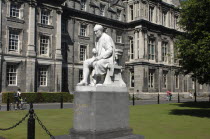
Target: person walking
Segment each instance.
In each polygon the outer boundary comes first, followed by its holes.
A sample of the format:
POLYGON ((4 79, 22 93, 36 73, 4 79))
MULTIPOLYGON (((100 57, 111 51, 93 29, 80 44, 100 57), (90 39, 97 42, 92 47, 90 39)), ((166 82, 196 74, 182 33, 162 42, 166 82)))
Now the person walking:
POLYGON ((20 105, 19 107, 20 103, 21 97, 21 89, 19 88, 15 94, 14 98, 15 96, 15 104, 17 104, 15 108, 15 110, 20 109, 20 105))

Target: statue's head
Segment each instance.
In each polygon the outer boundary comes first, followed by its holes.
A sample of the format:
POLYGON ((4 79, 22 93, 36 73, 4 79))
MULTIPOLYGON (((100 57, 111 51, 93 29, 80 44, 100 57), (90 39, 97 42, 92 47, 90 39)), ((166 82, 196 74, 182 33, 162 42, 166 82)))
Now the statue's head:
POLYGON ((103 26, 98 24, 96 24, 94 28, 94 32, 97 38, 100 38, 103 32, 103 26))

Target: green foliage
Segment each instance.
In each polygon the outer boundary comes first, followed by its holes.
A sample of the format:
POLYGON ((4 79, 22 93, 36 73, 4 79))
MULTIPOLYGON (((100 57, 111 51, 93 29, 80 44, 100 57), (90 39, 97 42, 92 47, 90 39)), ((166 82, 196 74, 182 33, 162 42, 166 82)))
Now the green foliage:
POLYGON ((210 80, 210 26, 209 28, 210 22, 210 0, 188 0, 182 2, 182 8, 180 12, 180 19, 179 24, 181 28, 186 32, 181 35, 177 37, 176 46, 175 44, 177 51, 178 49, 178 57, 180 60, 181 70, 185 72, 183 73, 189 74, 187 73, 192 73, 192 77, 196 77, 199 83, 208 83, 210 80))
MULTIPOLYGON (((47 92, 36 92, 38 93, 30 92, 32 93, 28 92, 30 93, 21 93, 21 97, 27 99, 27 102, 39 103, 50 102, 60 102, 62 96, 63 98, 63 102, 72 102, 73 100, 73 95, 72 95, 67 92, 55 92, 57 93, 51 92, 53 93, 47 92)), ((3 93, 2 96, 2 102, 5 103, 7 102, 7 97, 9 97, 10 101, 10 102, 14 102, 14 93, 16 92, 6 92, 8 93, 3 93)))

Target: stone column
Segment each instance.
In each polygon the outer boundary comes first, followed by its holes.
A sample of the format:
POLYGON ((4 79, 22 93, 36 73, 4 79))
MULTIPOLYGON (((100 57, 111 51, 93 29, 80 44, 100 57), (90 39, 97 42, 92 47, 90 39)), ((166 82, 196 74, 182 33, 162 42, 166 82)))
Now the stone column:
POLYGON ((145 37, 144 36, 145 47, 145 59, 148 59, 148 38, 147 33, 146 31, 144 35, 145 37))
POLYGON ((54 82, 55 84, 55 92, 61 92, 62 86, 62 62, 61 47, 61 36, 62 38, 61 33, 61 17, 62 9, 57 9, 57 19, 56 34, 56 43, 55 58, 56 62, 54 63, 55 65, 54 64, 55 68, 55 78, 54 76, 55 82, 54 82))
POLYGON ((55 59, 62 59, 61 52, 61 17, 62 9, 57 9, 56 13, 57 11, 57 19, 56 34, 56 48, 55 55, 55 59))
POLYGON ((158 48, 157 46, 158 50, 158 62, 162 62, 162 52, 161 47, 162 49, 161 42, 162 44, 161 34, 158 34, 158 48))
POLYGON ((139 57, 140 59, 144 58, 144 52, 145 46, 144 37, 143 30, 142 26, 139 30, 139 42, 140 40, 139 47, 139 57))
POLYGON ((169 51, 170 50, 169 52, 170 54, 170 58, 171 62, 170 62, 173 66, 174 62, 174 41, 172 37, 171 38, 169 43, 170 47, 169 51))
POLYGON ((55 71, 55 78, 54 76, 55 82, 54 81, 55 84, 55 92, 61 92, 62 88, 62 62, 61 61, 57 61, 54 63, 55 69, 54 73, 55 71))
POLYGON ((28 47, 27 51, 26 68, 26 92, 34 92, 35 90, 35 68, 36 64, 35 57, 36 56, 35 47, 36 44, 35 41, 36 32, 35 27, 36 29, 35 24, 36 20, 35 19, 35 13, 36 1, 30 1, 29 6, 29 20, 28 37, 28 47))
POLYGON ((34 56, 36 55, 35 50, 35 34, 36 36, 35 30, 36 26, 35 28, 35 21, 36 23, 35 16, 35 9, 36 3, 35 1, 31 1, 29 4, 29 21, 28 36, 28 45, 27 56, 34 56))
POLYGON ((135 34, 134 41, 134 58, 135 60, 138 59, 138 48, 137 39, 138 35, 137 37, 138 33, 138 30, 135 29, 134 34, 135 34))

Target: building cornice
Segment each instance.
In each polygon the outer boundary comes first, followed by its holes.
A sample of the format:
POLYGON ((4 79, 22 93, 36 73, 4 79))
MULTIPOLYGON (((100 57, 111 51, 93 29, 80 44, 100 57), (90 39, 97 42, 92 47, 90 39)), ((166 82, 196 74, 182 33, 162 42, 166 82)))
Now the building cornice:
POLYGON ((161 25, 155 24, 143 19, 138 20, 131 22, 128 23, 112 19, 102 16, 97 15, 90 13, 89 13, 85 11, 78 10, 64 6, 63 7, 63 15, 67 17, 77 17, 81 18, 95 22, 99 22, 99 23, 108 25, 112 26, 116 28, 121 28, 125 30, 126 30, 130 28, 135 28, 137 26, 142 25, 142 27, 146 28, 150 31, 153 31, 158 33, 160 32, 164 32, 166 34, 181 34, 181 32, 174 29, 165 27, 161 25))

